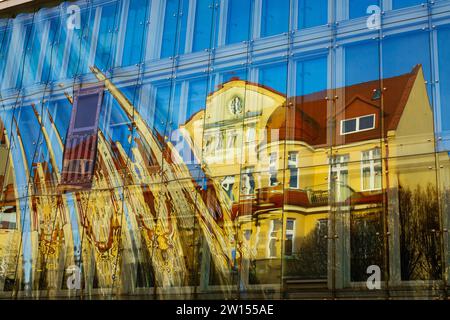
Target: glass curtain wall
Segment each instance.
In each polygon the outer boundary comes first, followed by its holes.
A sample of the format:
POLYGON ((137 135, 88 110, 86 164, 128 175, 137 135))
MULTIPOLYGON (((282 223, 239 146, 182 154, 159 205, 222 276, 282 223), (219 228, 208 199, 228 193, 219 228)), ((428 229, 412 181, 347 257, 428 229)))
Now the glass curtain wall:
POLYGON ((414 297, 441 298, 447 295, 449 191, 450 186, 449 71, 450 1, 256 0, 103 0, 87 1, 79 0, 0 20, 0 298, 184 298, 188 299, 303 298, 414 297))

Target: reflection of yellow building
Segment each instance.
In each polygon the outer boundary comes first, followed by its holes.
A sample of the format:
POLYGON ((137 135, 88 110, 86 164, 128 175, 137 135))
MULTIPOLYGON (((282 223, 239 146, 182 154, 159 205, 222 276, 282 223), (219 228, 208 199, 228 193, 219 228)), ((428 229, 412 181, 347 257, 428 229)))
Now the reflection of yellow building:
POLYGON ((0 288, 11 288, 13 285, 9 279, 13 278, 16 272, 15 268, 17 263, 20 239, 20 233, 15 231, 19 226, 19 214, 17 208, 17 193, 14 187, 14 177, 12 167, 13 163, 9 153, 10 143, 6 132, 0 122, 0 186, 4 189, 0 193, 0 214, 2 218, 2 222, 0 226, 0 257, 0 288), (14 248, 17 250, 10 250, 14 248))
MULTIPOLYGON (((281 94, 259 85, 239 80, 229 81, 208 97, 206 108, 193 116, 181 129, 207 175, 223 188, 240 228, 241 257, 250 261, 255 283, 278 282, 282 267, 284 275, 289 275, 289 268, 298 268, 300 263, 315 262, 316 278, 326 278, 327 250, 327 239, 337 237, 340 223, 346 223, 336 218, 332 229, 328 224, 330 212, 340 211, 351 212, 352 225, 362 218, 380 221, 383 208, 383 190, 411 187, 418 183, 432 182, 435 172, 427 170, 407 172, 411 165, 434 168, 434 140, 433 117, 421 66, 416 66, 411 73, 379 81, 374 81, 287 99, 281 94), (302 251, 311 250, 311 257, 302 257, 302 251), (281 266, 282 251, 288 262, 281 266), (301 257, 292 265, 288 259, 301 257)), ((305 267, 305 276, 311 277, 311 272, 305 267)), ((302 277, 302 266, 296 275, 302 277)), ((397 202, 391 197, 391 204, 397 202)))
MULTIPOLYGON (((260 85, 239 80, 231 80, 208 97, 205 109, 195 114, 180 129, 207 178, 207 186, 200 186, 195 172, 169 140, 153 131, 122 92, 96 68, 92 70, 126 114, 135 133, 129 136, 130 147, 113 140, 100 130, 93 188, 60 194, 57 188, 60 179, 54 152, 63 148, 61 135, 53 124, 47 127, 35 111, 46 145, 50 146, 48 161, 30 164, 34 173, 29 195, 29 207, 22 213, 18 190, 16 172, 7 134, 0 135, 0 177, 3 187, 1 194, 0 262, 0 288, 19 289, 25 273, 24 248, 31 249, 31 288, 49 288, 49 296, 65 287, 66 271, 82 264, 83 280, 82 290, 93 295, 98 291, 129 290, 154 285, 169 291, 174 287, 221 285, 230 290, 237 273, 242 285, 280 283, 280 279, 323 280, 328 279, 330 262, 335 263, 337 272, 346 265, 345 259, 351 260, 352 276, 356 266, 370 263, 352 246, 355 241, 368 247, 374 244, 363 238, 372 233, 382 243, 383 213, 387 212, 389 227, 396 235, 388 240, 391 256, 399 257, 400 212, 405 212, 403 195, 418 190, 418 183, 429 193, 436 177, 432 114, 422 73, 419 65, 410 74, 287 99, 282 94, 260 85), (31 217, 31 245, 23 245, 21 220, 27 213, 31 217), (77 234, 82 248, 73 246, 77 234), (363 226, 362 239, 354 236, 363 226), (57 143, 52 145, 49 138, 54 133, 57 143), (194 279, 195 269, 203 280, 194 279)), ((18 132, 14 142, 22 153, 27 144, 18 132)), ((449 166, 448 155, 439 153, 439 164, 449 166)), ((424 278, 420 266, 410 276, 424 278)), ((368 256, 378 258, 380 254, 371 252, 368 256)), ((67 94, 70 104, 74 99, 67 94)))

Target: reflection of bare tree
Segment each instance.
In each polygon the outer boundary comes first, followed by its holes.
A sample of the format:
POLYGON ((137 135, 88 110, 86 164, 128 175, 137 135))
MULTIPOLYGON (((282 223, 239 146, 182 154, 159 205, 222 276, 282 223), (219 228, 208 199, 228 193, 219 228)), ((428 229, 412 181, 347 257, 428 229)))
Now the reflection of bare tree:
POLYGON ((286 267, 285 276, 292 277, 297 277, 303 279, 321 279, 327 277, 327 237, 326 239, 327 231, 326 224, 321 226, 317 224, 316 228, 301 240, 298 251, 291 259, 286 259, 285 264, 286 267))
POLYGON ((424 189, 419 186, 412 191, 408 188, 404 188, 400 187, 398 192, 399 198, 400 232, 401 268, 401 272, 402 280, 432 280, 441 278, 442 269, 441 260, 441 244, 439 234, 439 215, 437 191, 435 186, 430 184, 424 189))
POLYGON ((356 213, 352 213, 351 220, 351 234, 350 238, 351 254, 351 281, 365 281, 367 278, 367 266, 374 265, 383 266, 383 231, 381 217, 381 209, 380 211, 369 213, 364 212, 356 213))

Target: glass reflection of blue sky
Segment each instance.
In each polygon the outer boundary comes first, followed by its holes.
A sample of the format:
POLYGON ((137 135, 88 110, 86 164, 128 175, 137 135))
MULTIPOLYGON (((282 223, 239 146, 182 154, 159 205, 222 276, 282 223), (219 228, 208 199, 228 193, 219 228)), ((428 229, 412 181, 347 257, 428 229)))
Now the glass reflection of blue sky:
POLYGON ((450 132, 450 121, 447 120, 450 119, 450 51, 450 47, 449 43, 450 35, 450 27, 448 26, 438 31, 438 36, 439 58, 441 62, 439 66, 440 88, 441 116, 441 125, 443 131, 450 132))
POLYGON ((377 0, 349 0, 349 18, 352 19, 368 15, 367 12, 368 7, 372 5, 376 5, 380 6, 380 2, 377 0))
POLYGON ((307 95, 316 92, 321 91, 327 88, 327 72, 328 68, 327 63, 327 57, 322 57, 318 58, 302 61, 297 62, 296 95, 299 96, 307 95))
POLYGON ((299 0, 298 7, 298 29, 303 29, 311 27, 323 25, 327 24, 328 20, 328 0, 299 0))
POLYGON ((261 28, 261 37, 271 36, 283 33, 288 31, 289 25, 289 16, 290 0, 279 0, 275 1, 271 0, 262 0, 261 28))
POLYGON ((393 0, 392 3, 393 10, 394 9, 404 8, 406 7, 418 5, 422 4, 425 1, 421 0, 393 0))
POLYGON ((367 42, 350 45, 345 48, 345 84, 346 86, 368 81, 379 79, 379 68, 380 64, 379 51, 379 46, 377 41, 373 41, 371 42, 367 42))
POLYGON ((101 18, 98 35, 98 40, 95 61, 95 65, 102 70, 110 68, 113 63, 114 55, 114 51, 117 41, 115 37, 117 33, 115 32, 117 20, 119 16, 120 12, 119 13, 120 6, 119 2, 115 1, 102 7, 101 18))
MULTIPOLYGON (((343 74, 345 78, 343 85, 351 85, 377 79, 381 76, 387 78, 411 72, 412 68, 419 63, 423 66, 425 78, 430 84, 432 71, 439 71, 439 106, 439 126, 444 133, 450 132, 450 62, 450 28, 438 26, 436 39, 430 36, 430 30, 408 26, 406 21, 398 21, 399 29, 385 35, 382 42, 348 32, 344 46, 337 48, 326 48, 300 43, 301 59, 269 51, 252 51, 253 45, 259 45, 259 38, 276 37, 290 30, 290 21, 296 20, 293 27, 303 30, 311 27, 326 30, 330 14, 343 1, 313 0, 223 0, 217 8, 214 1, 165 0, 158 3, 148 0, 129 0, 125 7, 122 1, 96 1, 92 3, 74 2, 81 5, 81 29, 68 30, 65 22, 67 17, 60 9, 47 9, 8 20, 0 20, 0 73, 2 105, 14 105, 16 100, 2 100, 9 91, 41 84, 54 85, 59 81, 71 83, 76 75, 89 75, 89 66, 94 64, 101 69, 132 67, 141 62, 145 62, 143 75, 136 68, 132 73, 133 82, 139 73, 145 80, 145 84, 137 88, 129 84, 121 89, 143 117, 149 127, 156 133, 168 136, 173 143, 184 143, 176 130, 193 115, 206 107, 206 96, 216 90, 218 85, 236 78, 256 82, 286 95, 288 91, 288 79, 295 79, 295 95, 299 96, 325 90, 335 74, 343 74), (249 51, 245 62, 234 57, 234 51, 228 55, 229 44, 240 48, 240 53, 249 51), (203 52, 210 48, 220 49, 227 53, 221 56, 221 62, 214 61, 215 55, 203 52), (218 64, 219 73, 204 72, 210 62, 218 64), (165 58, 186 54, 179 66, 165 58), (183 69, 183 76, 175 79, 166 76, 178 72, 178 68, 183 69), (160 70, 160 57, 164 61, 163 65, 174 70, 160 70), (154 57, 146 50, 158 46, 154 57), (253 57, 261 62, 245 64, 253 57), (146 43, 149 38, 159 39, 154 43, 146 43), (250 44, 242 44, 247 40, 255 40, 250 44), (332 60, 340 50, 341 55, 332 60), (156 24, 150 17, 158 19, 156 24), (156 7, 160 12, 152 12, 156 7)), ((15 162, 27 163, 29 172, 34 161, 48 161, 48 147, 43 143, 38 122, 30 103, 18 107, 1 110, 0 115, 11 138, 18 128, 25 145, 23 156, 17 149, 11 151, 15 162)), ((100 129, 112 142, 119 142, 130 151, 131 121, 116 101, 107 93, 101 111, 100 129)), ((64 143, 72 108, 68 101, 59 96, 42 106, 36 103, 38 112, 42 113, 44 126, 50 129, 49 114, 54 122, 57 132, 51 132, 50 141, 56 146, 58 134, 64 143)), ((378 0, 349 0, 345 13, 350 19, 367 16, 368 5, 380 5, 378 0)), ((392 0, 392 10, 420 5, 424 0, 392 0)), ((15 172, 17 184, 26 185, 27 177, 23 168, 17 167, 15 172)), ((62 150, 57 149, 55 156, 58 164, 62 163, 62 150)), ((364 30, 366 22, 362 19, 355 29, 364 30)), ((427 85, 431 100, 434 87, 427 85)), ((182 153, 184 159, 192 155, 182 153)), ((36 101, 41 100, 42 95, 36 96, 36 101)), ((447 5, 450 1, 438 1, 447 5)), ((21 191, 19 196, 27 196, 21 191)))
POLYGON ((274 89, 282 94, 286 94, 287 82, 286 84, 287 78, 287 67, 286 63, 277 63, 279 64, 271 65, 261 66, 259 70, 259 76, 258 83, 267 87, 274 89))
POLYGON ((125 39, 124 50, 122 60, 122 66, 127 66, 142 62, 142 53, 146 28, 146 20, 150 13, 148 9, 149 7, 149 0, 131 0, 129 4, 126 29, 125 34, 125 39))
POLYGON ((251 23, 252 1, 246 0, 228 0, 228 17, 226 35, 226 44, 231 44, 240 42, 248 40, 250 36, 251 27, 251 23))

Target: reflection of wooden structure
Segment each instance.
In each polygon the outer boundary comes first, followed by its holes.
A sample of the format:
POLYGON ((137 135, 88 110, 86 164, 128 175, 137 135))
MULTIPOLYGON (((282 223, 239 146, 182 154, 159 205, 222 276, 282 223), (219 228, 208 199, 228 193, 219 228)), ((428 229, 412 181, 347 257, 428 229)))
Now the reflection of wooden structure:
POLYGON ((0 229, 16 229, 16 198, 14 190, 14 185, 12 179, 12 173, 6 169, 9 159, 9 146, 7 143, 7 139, 6 132, 1 121, 0 122, 0 186, 2 189, 0 193, 0 229), (6 215, 11 216, 6 219, 6 215))
POLYGON ((103 97, 103 84, 98 84, 77 88, 73 104, 72 114, 65 144, 62 173, 61 178, 60 188, 64 190, 90 188, 92 184, 97 149, 98 131, 98 123, 103 97))
MULTIPOLYGON (((289 276, 311 280, 311 276, 324 282, 327 277, 328 230, 329 212, 338 209, 342 215, 341 232, 351 223, 354 230, 364 229, 373 220, 373 229, 381 229, 380 216, 384 196, 380 190, 346 192, 347 197, 333 197, 333 183, 326 182, 330 174, 329 153, 325 151, 327 122, 321 111, 327 107, 326 100, 303 101, 287 111, 284 98, 241 81, 228 82, 220 93, 210 96, 205 110, 192 117, 198 124, 210 119, 201 135, 196 135, 194 122, 185 125, 183 133, 196 153, 208 186, 201 189, 194 179, 195 174, 187 166, 167 138, 153 131, 118 87, 97 69, 91 68, 100 84, 77 89, 74 98, 65 94, 73 108, 61 173, 55 155, 63 149, 62 140, 50 116, 46 117, 33 108, 48 150, 48 159, 31 163, 30 209, 24 213, 32 216, 33 288, 59 290, 64 284, 64 271, 75 263, 82 267, 85 290, 97 288, 109 293, 111 289, 134 290, 139 273, 152 274, 145 286, 154 286, 161 291, 197 285, 197 269, 202 271, 202 285, 212 284, 205 275, 214 274, 214 284, 224 285, 222 292, 230 289, 236 275, 240 276, 241 285, 280 283, 280 277, 289 276), (129 132, 124 140, 114 141, 107 131, 97 130, 103 85, 117 102, 129 132), (299 182, 296 188, 289 188, 287 176, 289 172, 282 156, 275 157, 277 184, 267 184, 275 177, 267 167, 273 153, 301 152, 299 182), (261 108, 248 113, 243 124, 236 109, 237 97, 246 98, 246 105, 261 108), (224 134, 223 113, 213 109, 227 107, 229 99, 234 103, 226 129, 231 135, 224 134), (82 252, 72 251, 76 231, 81 234, 82 252), (313 261, 301 264, 294 258, 306 252, 313 261), (245 176, 253 191, 245 192, 240 186, 245 176), (282 253, 291 251, 291 260, 282 266, 282 253), (225 136, 224 140, 202 150, 203 145, 225 136), (290 242, 285 241, 288 222, 292 225, 290 242), (289 112, 296 114, 290 118, 297 122, 286 128, 289 112), (243 137, 248 137, 248 149, 240 149, 243 137), (83 96, 87 97, 87 112, 82 111, 83 96), (256 139, 257 133, 262 131, 271 135, 256 139), (257 169, 241 168, 243 156, 246 164, 257 169), (79 113, 90 118, 77 120, 79 113), (313 116, 306 116, 305 110, 310 110, 313 116), (69 212, 73 212, 76 219, 70 219, 69 212)), ((360 154, 363 149, 380 147, 381 130, 360 133, 361 137, 332 147, 357 156, 347 167, 349 178, 344 187, 357 186, 360 182, 360 154)), ((17 145, 23 150, 26 146, 18 131, 17 145)), ((6 193, 12 207, 18 196, 6 193)), ((364 90, 358 90, 370 95, 371 84, 364 84, 364 90)), ((393 143, 392 151, 400 151, 399 144, 393 143)), ((428 141, 422 144, 428 149, 433 143, 428 141)), ((415 79, 418 74, 414 73, 404 77, 415 79)), ((362 260, 351 263, 363 265, 367 262, 362 260)), ((411 136, 408 131, 404 136, 405 141, 411 136)), ((350 103, 350 109, 361 110, 350 103)))
MULTIPOLYGON (((231 219, 231 208, 224 203, 225 197, 219 195, 216 210, 221 219, 216 219, 212 214, 208 202, 212 198, 216 198, 215 193, 222 193, 222 189, 212 185, 208 188, 214 190, 207 194, 203 194, 194 180, 191 173, 173 146, 162 137, 155 134, 147 125, 144 119, 121 91, 95 67, 90 70, 95 74, 98 80, 105 83, 105 87, 117 101, 130 120, 134 123, 139 138, 136 137, 136 147, 132 150, 137 161, 132 163, 119 143, 117 148, 121 151, 122 163, 127 164, 128 168, 119 165, 118 168, 125 169, 132 178, 140 182, 140 186, 132 187, 133 193, 127 198, 127 208, 138 207, 134 214, 146 211, 146 215, 153 212, 157 213, 147 223, 152 229, 150 234, 157 235, 157 241, 151 239, 148 235, 144 236, 151 245, 153 253, 152 262, 155 272, 155 276, 161 285, 185 285, 189 276, 186 272, 186 268, 193 268, 196 264, 196 257, 192 255, 196 251, 191 249, 185 239, 195 239, 195 225, 197 224, 207 244, 213 260, 219 271, 221 280, 225 284, 229 283, 229 266, 232 259, 232 250, 235 245, 234 236, 234 231, 231 219), (172 249, 166 252, 167 246, 162 235, 169 236, 172 249), (134 199, 138 199, 135 193, 142 193, 143 203, 132 203, 134 199), (149 185, 152 195, 150 203, 148 196, 145 192, 145 185, 149 185), (143 170, 135 170, 140 163, 143 170), (161 169, 157 172, 153 171, 155 166, 161 169), (147 157, 146 163, 138 160, 147 157)), ((143 225, 139 227, 145 229, 143 225)))

